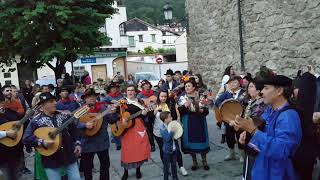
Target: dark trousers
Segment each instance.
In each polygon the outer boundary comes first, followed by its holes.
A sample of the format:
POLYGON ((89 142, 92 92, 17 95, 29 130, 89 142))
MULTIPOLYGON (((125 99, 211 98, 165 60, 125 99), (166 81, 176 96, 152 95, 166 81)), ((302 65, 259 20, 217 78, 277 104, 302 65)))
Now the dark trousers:
POLYGON ((17 169, 18 165, 19 167, 19 159, 11 159, 13 160, 9 160, 4 163, 5 162, 1 162, 0 168, 3 172, 5 177, 4 179, 13 180, 17 180, 19 175, 18 176, 17 169), (5 164, 2 164, 3 163, 5 164))
POLYGON ((226 129, 226 140, 227 144, 230 149, 234 149, 236 143, 238 143, 238 149, 243 149, 244 147, 243 145, 239 143, 238 142, 241 132, 240 131, 236 132, 233 127, 232 128, 229 124, 225 123, 226 129))
POLYGON ((253 179, 251 177, 252 168, 254 164, 255 160, 255 157, 250 155, 247 155, 246 153, 245 160, 243 166, 243 177, 245 180, 249 180, 253 179))
POLYGON ((310 162, 308 163, 304 163, 300 165, 297 168, 296 166, 296 171, 298 175, 301 180, 312 180, 314 166, 314 162, 310 162))
MULTIPOLYGON (((179 145, 178 140, 175 140, 176 149, 177 155, 177 162, 180 169, 183 165, 182 153, 181 153, 179 145)), ((164 162, 163 157, 163 149, 162 151, 163 143, 163 139, 160 137, 154 136, 157 143, 159 147, 160 157, 162 162, 164 162)))
POLYGON ((177 151, 172 152, 174 153, 163 153, 163 163, 164 167, 163 165, 164 176, 164 180, 168 180, 169 178, 169 169, 171 165, 171 168, 172 176, 174 180, 178 180, 177 171, 176 163, 177 159, 177 151))
POLYGON ((100 180, 109 180, 109 172, 110 162, 108 149, 104 151, 87 153, 82 153, 82 155, 81 159, 83 163, 84 174, 85 180, 91 180, 93 179, 92 174, 93 165, 94 155, 97 154, 100 162, 100 180))
POLYGON ((155 146, 153 131, 154 122, 154 118, 153 120, 151 119, 150 121, 150 118, 148 122, 146 122, 147 131, 149 140, 151 146, 155 146))

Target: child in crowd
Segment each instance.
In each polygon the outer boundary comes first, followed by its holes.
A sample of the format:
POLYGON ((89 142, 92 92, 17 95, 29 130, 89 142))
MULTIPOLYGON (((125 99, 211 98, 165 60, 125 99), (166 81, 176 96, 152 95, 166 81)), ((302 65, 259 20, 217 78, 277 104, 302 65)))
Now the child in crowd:
POLYGON ((173 180, 178 180, 176 163, 177 161, 177 152, 175 144, 173 139, 174 133, 177 130, 173 128, 172 127, 172 131, 168 132, 168 125, 172 120, 172 118, 170 112, 167 111, 161 112, 160 117, 164 124, 162 126, 160 130, 161 135, 163 139, 163 159, 164 169, 163 167, 164 173, 164 180, 168 180, 169 178, 169 168, 171 164, 171 169, 173 180))

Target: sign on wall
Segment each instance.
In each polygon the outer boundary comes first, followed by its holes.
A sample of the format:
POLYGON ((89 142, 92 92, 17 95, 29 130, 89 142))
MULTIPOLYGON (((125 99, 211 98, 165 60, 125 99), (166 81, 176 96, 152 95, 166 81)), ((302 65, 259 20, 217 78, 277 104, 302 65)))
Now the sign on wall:
POLYGON ((96 57, 83 57, 85 58, 81 58, 81 64, 87 64, 92 63, 96 63, 96 57))

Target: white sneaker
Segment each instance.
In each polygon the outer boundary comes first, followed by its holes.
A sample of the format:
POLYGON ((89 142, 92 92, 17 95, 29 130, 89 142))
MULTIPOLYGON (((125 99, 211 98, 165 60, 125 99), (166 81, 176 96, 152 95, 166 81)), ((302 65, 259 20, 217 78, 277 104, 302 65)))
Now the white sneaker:
POLYGON ((187 176, 188 174, 188 173, 184 167, 182 167, 181 166, 180 171, 183 176, 187 176))

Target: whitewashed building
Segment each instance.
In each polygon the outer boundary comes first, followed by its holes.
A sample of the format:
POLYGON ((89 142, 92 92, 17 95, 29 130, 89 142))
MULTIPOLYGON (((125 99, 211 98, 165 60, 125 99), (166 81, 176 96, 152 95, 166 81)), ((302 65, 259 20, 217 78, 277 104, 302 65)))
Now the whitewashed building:
POLYGON ((175 42, 176 50, 176 60, 177 62, 181 62, 188 61, 187 44, 187 32, 184 32, 181 36, 177 38, 175 42))
POLYGON ((175 40, 181 35, 178 33, 163 29, 160 28, 150 24, 142 20, 137 18, 132 19, 122 23, 120 26, 120 35, 126 37, 127 37, 128 43, 128 51, 131 52, 143 52, 146 47, 150 46, 155 49, 164 48, 166 49, 171 48, 175 48, 175 40))

